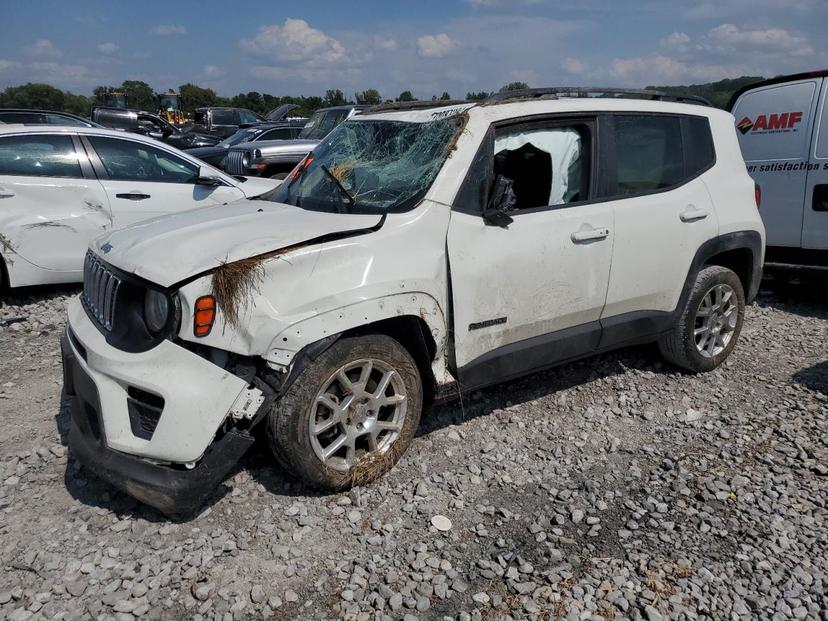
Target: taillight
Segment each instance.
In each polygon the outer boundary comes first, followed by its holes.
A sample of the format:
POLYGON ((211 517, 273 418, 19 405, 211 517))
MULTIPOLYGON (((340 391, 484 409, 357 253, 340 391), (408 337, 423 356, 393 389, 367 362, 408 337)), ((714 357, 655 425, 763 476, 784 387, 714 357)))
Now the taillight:
POLYGON ((194 336, 199 337, 205 337, 210 334, 215 319, 216 303, 214 296, 209 295, 198 298, 195 304, 194 321, 194 336))
POLYGON ((762 193, 760 185, 757 183, 755 183, 755 201, 757 209, 761 208, 761 203, 762 193))

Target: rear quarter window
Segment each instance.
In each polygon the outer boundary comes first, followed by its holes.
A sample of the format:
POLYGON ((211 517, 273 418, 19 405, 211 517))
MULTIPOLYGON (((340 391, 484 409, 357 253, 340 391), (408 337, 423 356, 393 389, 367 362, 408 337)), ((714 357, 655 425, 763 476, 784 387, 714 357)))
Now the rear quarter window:
POLYGON ((714 144, 708 119, 701 117, 685 117, 684 147, 686 163, 685 176, 689 178, 696 176, 714 164, 716 159, 714 144))

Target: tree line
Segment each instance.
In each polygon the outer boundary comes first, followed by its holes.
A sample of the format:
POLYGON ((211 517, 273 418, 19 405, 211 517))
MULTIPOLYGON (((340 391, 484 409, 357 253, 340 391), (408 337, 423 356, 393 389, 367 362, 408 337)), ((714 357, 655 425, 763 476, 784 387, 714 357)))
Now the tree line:
MULTIPOLYGON (((392 99, 385 99, 378 90, 373 88, 355 93, 352 98, 339 89, 328 89, 323 96, 280 96, 252 91, 229 97, 220 96, 212 89, 202 87, 192 83, 180 85, 178 90, 183 110, 188 113, 199 107, 226 106, 246 108, 263 115, 282 104, 294 104, 299 107, 293 114, 308 116, 319 108, 350 104, 376 105, 385 101, 409 102, 417 100, 409 89, 392 99)), ((0 108, 36 108, 68 112, 87 117, 92 107, 105 104, 106 93, 113 92, 125 93, 129 107, 157 112, 159 105, 155 91, 145 82, 137 80, 126 80, 118 87, 102 85, 95 88, 91 96, 79 95, 64 91, 47 84, 33 83, 9 87, 0 93, 0 108)), ((759 77, 743 77, 710 83, 685 86, 650 86, 646 88, 666 91, 678 95, 701 95, 718 107, 725 107, 731 95, 741 86, 763 79, 759 77)), ((467 92, 464 99, 472 101, 483 100, 498 91, 467 92)), ((499 92, 518 90, 528 88, 528 84, 521 82, 513 82, 502 87, 499 92)), ((448 92, 433 96, 432 100, 451 100, 453 96, 448 92)))

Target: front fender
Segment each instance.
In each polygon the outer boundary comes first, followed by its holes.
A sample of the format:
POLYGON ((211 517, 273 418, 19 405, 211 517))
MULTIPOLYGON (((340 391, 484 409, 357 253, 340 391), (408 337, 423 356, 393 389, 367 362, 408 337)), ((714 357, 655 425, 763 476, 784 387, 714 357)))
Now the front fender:
POLYGON ((267 361, 277 366, 286 368, 290 367, 298 353, 305 347, 319 340, 351 330, 365 327, 383 320, 406 316, 418 317, 426 323, 433 338, 438 352, 444 349, 447 333, 447 324, 444 312, 437 300, 432 296, 423 292, 407 292, 357 301, 348 305, 326 311, 289 326, 274 337, 264 357, 267 361))

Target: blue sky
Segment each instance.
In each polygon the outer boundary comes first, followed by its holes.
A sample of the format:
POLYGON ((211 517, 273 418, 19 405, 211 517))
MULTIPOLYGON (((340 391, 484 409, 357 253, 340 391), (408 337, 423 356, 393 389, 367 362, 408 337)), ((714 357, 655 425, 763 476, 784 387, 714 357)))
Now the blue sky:
POLYGON ((375 87, 388 98, 408 88, 421 98, 447 91, 458 98, 471 90, 493 90, 510 81, 524 81, 533 86, 560 84, 631 86, 701 82, 746 74, 765 75, 828 68, 824 29, 828 21, 828 0, 348 0, 211 2, 130 0, 51 2, 3 0, 3 21, 0 31, 0 87, 39 80, 86 95, 98 84, 118 84, 125 79, 144 79, 158 91, 192 81, 226 95, 253 90, 275 94, 323 94, 327 88, 339 88, 348 93, 375 87))

